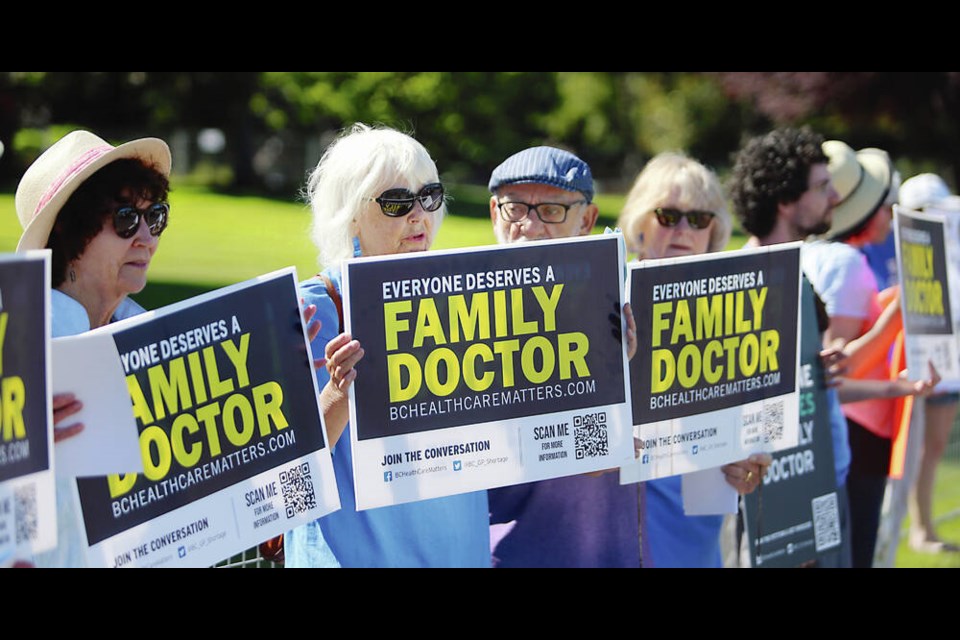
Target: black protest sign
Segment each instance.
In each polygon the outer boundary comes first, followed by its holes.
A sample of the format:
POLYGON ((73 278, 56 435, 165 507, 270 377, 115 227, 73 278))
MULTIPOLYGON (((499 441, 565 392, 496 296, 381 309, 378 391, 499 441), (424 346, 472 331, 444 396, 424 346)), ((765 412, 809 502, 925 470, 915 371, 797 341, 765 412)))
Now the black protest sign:
MULTIPOLYGON (((306 345, 293 270, 283 274, 230 287, 104 328, 111 332, 123 367, 138 429, 144 473, 78 478, 77 484, 88 542, 92 546, 106 539, 211 496, 289 463, 299 475, 302 457, 325 448, 311 359, 306 345)), ((231 513, 230 500, 241 500, 234 495, 205 508, 211 514, 231 513)), ((268 487, 258 498, 272 497, 276 487, 268 487)))
POLYGON ((904 323, 906 332, 913 335, 924 334, 938 335, 951 334, 954 330, 950 302, 945 251, 944 223, 931 219, 912 216, 901 211, 897 217, 898 254, 900 265, 904 323))
POLYGON ((794 567, 814 559, 825 552, 835 550, 841 543, 841 534, 830 418, 831 414, 820 356, 821 346, 812 286, 804 279, 802 299, 800 362, 800 446, 773 453, 773 462, 757 490, 744 497, 744 509, 751 564, 756 567, 794 567))
POLYGON ((433 252, 382 259, 360 259, 345 263, 344 282, 349 331, 364 345, 365 353, 354 387, 356 416, 353 425, 358 441, 625 402, 623 347, 609 316, 618 312, 622 287, 622 267, 616 236, 594 237, 450 252, 433 252))
POLYGON ((637 320, 639 349, 630 364, 634 425, 641 425, 720 410, 795 392, 796 378, 797 307, 799 275, 798 247, 780 251, 740 251, 666 260, 646 261, 631 271, 630 301, 637 320))
POLYGON ((49 297, 48 266, 43 256, 6 256, 0 263, 0 482, 51 469, 49 411, 47 381, 49 333, 48 312, 49 297))

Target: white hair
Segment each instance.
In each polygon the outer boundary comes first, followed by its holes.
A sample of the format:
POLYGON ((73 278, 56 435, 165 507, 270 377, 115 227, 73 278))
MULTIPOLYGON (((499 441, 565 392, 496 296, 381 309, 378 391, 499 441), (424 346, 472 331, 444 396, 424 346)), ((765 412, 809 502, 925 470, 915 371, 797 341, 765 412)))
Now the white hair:
POLYGON ((682 152, 660 152, 650 160, 636 178, 626 199, 617 223, 623 231, 628 250, 641 254, 644 248, 638 244, 639 233, 645 218, 654 215, 653 209, 662 205, 674 194, 680 194, 680 202, 689 207, 715 212, 707 252, 722 251, 729 242, 732 231, 731 217, 727 208, 725 195, 716 172, 682 152))
MULTIPOLYGON (((319 251, 318 262, 321 267, 333 266, 353 256, 353 240, 363 212, 370 209, 370 200, 392 186, 408 182, 419 185, 439 181, 436 165, 423 145, 408 134, 383 126, 357 123, 342 131, 327 148, 316 167, 312 170, 304 190, 304 196, 314 214, 310 234, 319 251)), ((440 220, 445 213, 445 205, 432 214, 440 220)))

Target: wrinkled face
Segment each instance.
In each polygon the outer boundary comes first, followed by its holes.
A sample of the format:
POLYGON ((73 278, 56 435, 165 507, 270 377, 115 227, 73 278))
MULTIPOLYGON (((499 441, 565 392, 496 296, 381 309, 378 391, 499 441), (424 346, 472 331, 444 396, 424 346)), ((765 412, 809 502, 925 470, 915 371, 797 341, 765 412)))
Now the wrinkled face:
MULTIPOLYGON (((135 233, 129 238, 122 238, 115 232, 112 215, 105 218, 101 230, 88 244, 81 255, 71 264, 78 285, 91 288, 102 300, 118 300, 129 294, 141 292, 147 283, 147 272, 154 254, 158 247, 160 236, 151 235, 145 216, 141 216, 135 233)), ((154 203, 140 199, 135 205, 142 210, 154 203)))
MULTIPOLYGON (((356 228, 356 234, 359 239, 363 256, 388 255, 429 250, 432 245, 441 214, 442 209, 432 212, 424 210, 421 200, 415 200, 413 208, 405 216, 393 217, 385 215, 377 202, 369 202, 360 216, 356 228)), ((417 194, 424 185, 407 182, 401 182, 390 185, 389 189, 406 189, 417 194)))
POLYGON ((839 200, 839 195, 833 185, 826 163, 811 165, 808 178, 808 188, 796 202, 790 204, 786 209, 796 239, 801 240, 810 235, 820 235, 829 231, 832 223, 833 208, 839 200))
MULTIPOLYGON (((650 212, 644 215, 640 228, 643 235, 642 242, 642 257, 651 259, 686 256, 706 253, 709 247, 711 231, 716 222, 713 218, 706 227, 701 229, 692 227, 687 216, 682 216, 676 226, 670 227, 660 223, 655 213, 650 212)), ((659 206, 665 209, 675 209, 681 211, 702 210, 689 206, 686 198, 681 198, 679 190, 675 189, 659 206)))
POLYGON ((589 234, 597 220, 598 210, 597 204, 586 204, 582 193, 569 191, 549 185, 539 184, 514 184, 502 186, 490 201, 490 214, 496 238, 500 244, 508 244, 526 241, 569 237, 589 234), (523 219, 513 222, 503 219, 498 203, 505 204, 511 202, 532 205, 547 203, 569 205, 564 222, 544 223, 532 208, 523 219))

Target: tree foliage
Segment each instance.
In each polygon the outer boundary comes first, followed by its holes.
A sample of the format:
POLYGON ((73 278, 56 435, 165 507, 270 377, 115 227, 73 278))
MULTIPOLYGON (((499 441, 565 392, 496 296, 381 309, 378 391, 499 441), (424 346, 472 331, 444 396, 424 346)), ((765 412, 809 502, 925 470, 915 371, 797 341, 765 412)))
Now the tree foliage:
POLYGON ((955 185, 960 185, 960 165, 957 161, 957 150, 960 143, 960 72, 757 72, 716 74, 720 82, 731 99, 744 101, 776 124, 807 123, 826 135, 843 140, 855 148, 878 147, 888 151, 905 177, 921 171, 934 171, 955 185))
POLYGON ((223 129, 235 187, 263 187, 272 162, 295 184, 337 131, 355 122, 381 123, 413 133, 432 152, 444 178, 483 183, 495 165, 512 153, 528 145, 549 144, 568 147, 589 161, 598 179, 623 189, 652 155, 665 150, 683 150, 723 173, 743 139, 780 124, 809 124, 829 137, 841 138, 855 147, 878 146, 889 150, 903 171, 933 170, 953 175, 960 132, 960 74, 949 72, 710 72, 388 72, 0 72, 0 138, 8 151, 0 161, 0 181, 13 183, 44 145, 66 128, 83 125, 112 140, 151 135, 168 138, 178 131, 192 133, 208 127, 223 129), (270 140, 280 141, 273 156, 261 153, 270 140), (30 143, 10 144, 18 134, 30 143), (46 132, 29 137, 24 131, 46 132))

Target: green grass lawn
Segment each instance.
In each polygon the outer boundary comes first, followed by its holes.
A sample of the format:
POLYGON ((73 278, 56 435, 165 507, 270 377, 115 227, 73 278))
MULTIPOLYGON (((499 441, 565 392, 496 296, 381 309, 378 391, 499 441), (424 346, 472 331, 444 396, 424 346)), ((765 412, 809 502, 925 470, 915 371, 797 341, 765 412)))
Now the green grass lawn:
MULTIPOLYGON (((944 459, 938 467, 934 493, 933 517, 937 525, 937 532, 942 540, 960 544, 960 462, 955 455, 945 455, 944 459)), ((960 553, 948 553, 934 554, 918 553, 910 549, 907 540, 909 528, 909 516, 902 524, 895 564, 896 568, 960 568, 960 553)), ((955 436, 959 433, 955 424, 954 431, 955 436)))
MULTIPOLYGON (((137 299, 150 309, 194 294, 241 281, 288 266, 295 266, 301 280, 317 272, 316 249, 307 235, 312 216, 305 203, 244 196, 227 196, 196 187, 179 186, 171 194, 171 222, 150 269, 150 283, 137 299)), ((489 216, 489 191, 481 185, 450 185, 449 214, 439 229, 434 245, 436 249, 468 247, 495 243, 489 216)), ((14 251, 21 232, 15 212, 13 193, 0 193, 0 251, 14 251)), ((601 213, 594 232, 601 233, 605 226, 614 227, 624 199, 622 194, 601 194, 596 197, 601 213)), ((739 248, 745 240, 743 234, 735 234, 728 248, 739 248)))
MULTIPOLYGON (((176 188, 170 195, 171 221, 152 264, 148 287, 135 298, 149 309, 289 266, 295 266, 301 280, 319 271, 316 249, 308 235, 311 213, 305 203, 290 202, 254 197, 239 197, 216 194, 203 189, 185 186, 176 188)), ((439 228, 434 248, 454 248, 495 243, 488 214, 479 200, 477 188, 465 187, 464 197, 455 191, 449 208, 451 213, 439 228), (459 215, 458 209, 463 209, 467 214, 459 215)), ((0 193, 0 252, 14 252, 21 232, 12 193, 0 193)))

